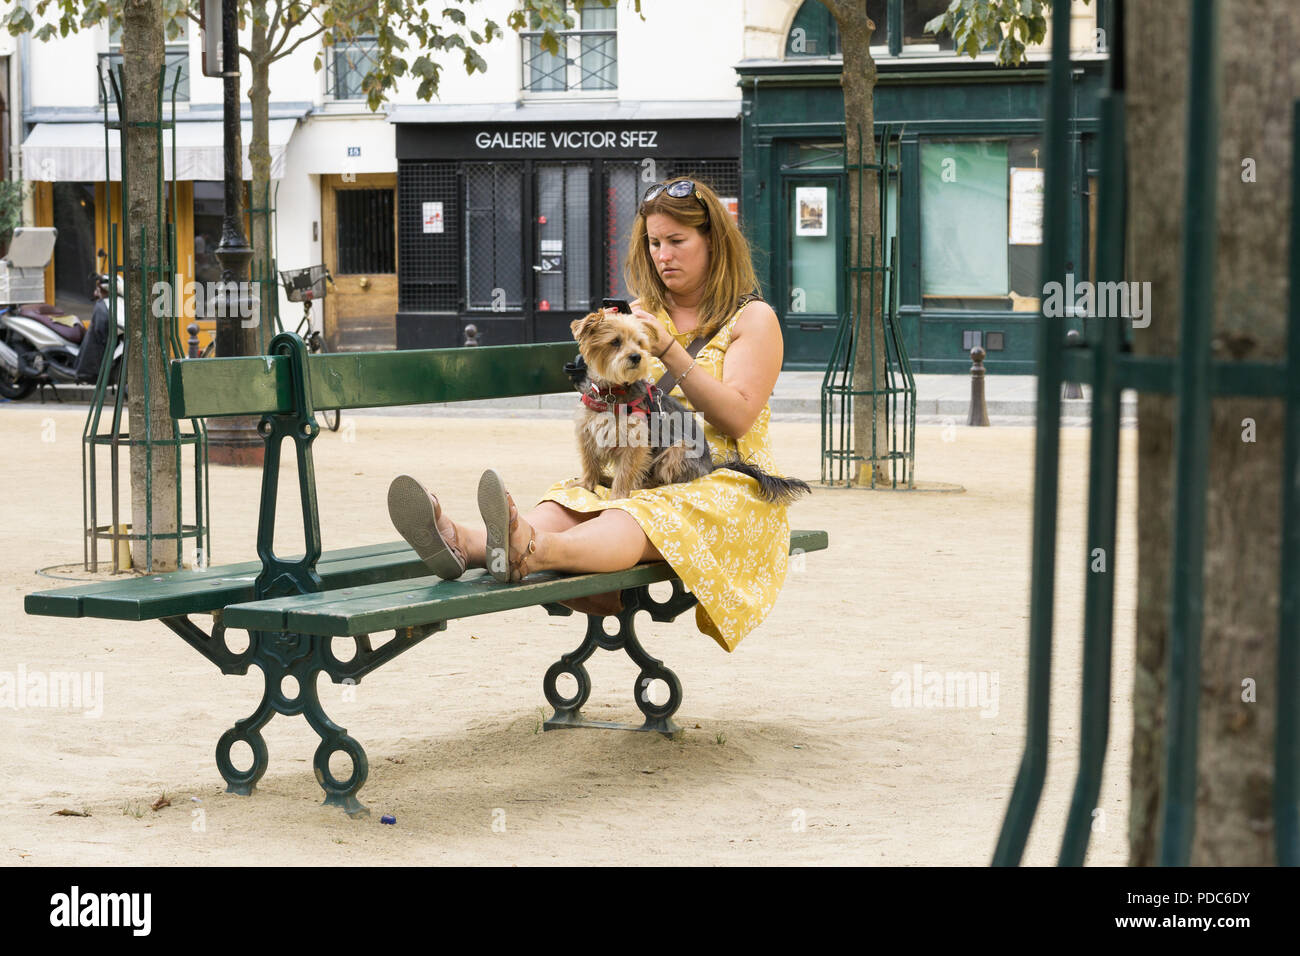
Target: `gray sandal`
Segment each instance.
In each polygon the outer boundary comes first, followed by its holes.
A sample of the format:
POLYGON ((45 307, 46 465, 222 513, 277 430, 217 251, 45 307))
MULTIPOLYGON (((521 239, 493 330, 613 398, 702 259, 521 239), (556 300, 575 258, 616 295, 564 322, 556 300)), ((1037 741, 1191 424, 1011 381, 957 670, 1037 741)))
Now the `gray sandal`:
POLYGON ((518 582, 529 573, 526 564, 527 558, 536 551, 536 530, 530 527, 530 541, 520 553, 512 555, 509 549, 510 534, 518 527, 520 517, 509 496, 500 475, 495 470, 487 469, 481 477, 478 489, 478 505, 485 524, 486 538, 485 563, 492 576, 501 583, 518 582))
POLYGON ((451 580, 461 577, 467 567, 464 551, 454 533, 448 541, 437 528, 437 520, 441 515, 441 508, 436 498, 411 476, 402 475, 393 480, 388 491, 388 509, 393 525, 431 571, 442 579, 451 580))

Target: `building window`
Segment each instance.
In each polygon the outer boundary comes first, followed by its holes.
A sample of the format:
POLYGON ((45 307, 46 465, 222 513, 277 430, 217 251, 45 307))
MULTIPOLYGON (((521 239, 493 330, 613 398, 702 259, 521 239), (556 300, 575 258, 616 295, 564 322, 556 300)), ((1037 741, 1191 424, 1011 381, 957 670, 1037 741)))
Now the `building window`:
MULTIPOLYGON (((866 0, 867 15, 876 26, 870 42, 875 56, 887 55, 890 35, 901 32, 902 47, 911 47, 915 53, 940 50, 952 51, 954 47, 952 36, 946 32, 938 36, 924 32, 925 23, 944 12, 949 5, 949 0, 908 0, 904 3, 901 24, 889 23, 889 0, 866 0)), ((830 11, 818 0, 805 0, 796 14, 787 37, 785 48, 785 57, 829 57, 842 55, 837 23, 830 11)))
POLYGON ((532 30, 522 33, 523 83, 525 91, 536 93, 574 91, 612 91, 617 89, 617 47, 616 8, 593 5, 574 13, 577 29, 557 32, 558 53, 552 54, 542 48, 541 22, 535 13, 531 19, 532 30))
POLYGON ((938 35, 924 32, 924 26, 928 21, 943 14, 949 5, 949 0, 916 0, 903 4, 902 42, 904 47, 944 51, 954 51, 953 35, 947 31, 943 31, 938 35))
MULTIPOLYGON (((163 96, 164 104, 170 103, 175 85, 175 102, 189 102, 189 63, 188 30, 185 21, 181 21, 183 33, 175 39, 166 41, 164 59, 166 69, 163 96)), ((109 24, 109 52, 99 54, 99 73, 103 80, 99 102, 104 102, 105 93, 111 100, 110 70, 114 78, 118 76, 123 63, 121 48, 121 27, 114 17, 109 24)))
MULTIPOLYGON (((827 57, 841 54, 837 22, 827 7, 817 0, 806 0, 796 13, 787 37, 785 52, 786 57, 827 57)), ((879 27, 878 32, 883 31, 883 20, 876 21, 879 27)), ((877 5, 883 6, 884 0, 878 0, 877 5)), ((868 3, 869 11, 872 4, 868 3)))
POLYGON ((1042 193, 1043 171, 1038 164, 1039 140, 1033 137, 923 141, 920 146, 921 287, 924 308, 1030 311, 1037 309, 1039 252, 1042 241, 1042 193))
POLYGON ((362 36, 349 41, 337 43, 327 51, 326 63, 327 67, 326 86, 328 95, 337 101, 364 100, 366 95, 362 87, 364 79, 378 63, 379 55, 377 38, 373 36, 362 36))
POLYGON ((346 275, 366 275, 395 273, 394 190, 390 188, 374 189, 340 189, 335 192, 337 222, 337 272, 346 275))

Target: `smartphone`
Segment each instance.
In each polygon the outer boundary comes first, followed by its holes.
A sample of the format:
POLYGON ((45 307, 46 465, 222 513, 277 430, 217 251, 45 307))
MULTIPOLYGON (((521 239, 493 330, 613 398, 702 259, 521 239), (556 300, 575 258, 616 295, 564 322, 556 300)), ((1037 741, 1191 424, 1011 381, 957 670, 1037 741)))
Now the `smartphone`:
POLYGON ((602 298, 601 309, 616 309, 619 313, 626 314, 632 314, 631 308, 627 300, 612 298, 602 298))

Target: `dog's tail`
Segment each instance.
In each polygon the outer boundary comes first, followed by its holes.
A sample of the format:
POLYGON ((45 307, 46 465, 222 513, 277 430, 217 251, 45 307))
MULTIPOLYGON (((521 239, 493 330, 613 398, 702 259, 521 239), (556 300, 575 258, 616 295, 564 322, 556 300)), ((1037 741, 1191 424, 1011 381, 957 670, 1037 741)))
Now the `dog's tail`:
POLYGON ((811 487, 802 480, 771 475, 734 454, 717 464, 714 468, 726 468, 756 479, 759 484, 759 496, 771 504, 789 505, 802 495, 811 493, 811 487))

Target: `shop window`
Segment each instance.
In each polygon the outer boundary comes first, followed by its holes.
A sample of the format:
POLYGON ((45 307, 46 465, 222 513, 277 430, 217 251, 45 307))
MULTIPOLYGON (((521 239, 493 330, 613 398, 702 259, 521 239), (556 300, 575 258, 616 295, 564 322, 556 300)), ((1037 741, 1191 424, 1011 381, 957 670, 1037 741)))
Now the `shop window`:
POLYGON ((534 268, 536 273, 535 299, 539 310, 590 311, 590 237, 589 168, 585 163, 539 165, 536 170, 536 248, 534 268))
POLYGON ((926 308, 1032 311, 1037 307, 1038 259, 1042 238, 1042 171, 1038 166, 1038 139, 1025 138, 922 142, 920 149, 921 275, 923 303, 926 308))
MULTIPOLYGON (((163 92, 164 103, 170 103, 175 82, 175 99, 177 103, 189 101, 189 58, 187 21, 179 20, 180 32, 179 37, 167 39, 164 53, 166 86, 163 92)), ((121 28, 115 17, 110 19, 108 53, 99 53, 98 64, 100 76, 104 79, 99 102, 104 102, 104 94, 112 97, 109 73, 117 76, 123 63, 121 48, 121 28)))
POLYGON ((372 189, 340 189, 335 192, 337 223, 337 272, 346 275, 390 274, 395 272, 394 191, 390 188, 372 189))
POLYGON ((468 309, 502 312, 522 310, 523 293, 521 249, 522 167, 519 163, 465 164, 465 265, 468 309))
POLYGON ((576 22, 576 29, 557 32, 558 53, 549 53, 542 48, 541 22, 535 13, 531 17, 531 30, 522 33, 523 83, 525 91, 533 93, 575 91, 612 91, 617 89, 617 37, 616 8, 592 5, 579 11, 570 10, 576 22))
POLYGON ((107 265, 97 260, 95 224, 95 189, 93 183, 73 182, 54 182, 53 186, 53 224, 58 231, 53 255, 55 278, 55 305, 88 319, 93 306, 91 295, 94 273, 107 265))
POLYGON ((337 43, 329 49, 326 61, 327 69, 326 84, 328 95, 339 101, 366 99, 362 86, 364 79, 376 66, 379 58, 378 42, 375 36, 362 36, 349 41, 337 43))
MULTIPOLYGON (((221 280, 222 266, 216 254, 222 235, 225 209, 224 200, 224 183, 220 181, 194 181, 192 197, 193 217, 193 280, 204 289, 221 280)), ((200 295, 196 301, 196 315, 201 318, 206 315, 206 301, 200 295)), ((249 183, 243 182, 243 209, 248 210, 249 183)), ((247 218, 243 228, 247 229, 247 218)))

